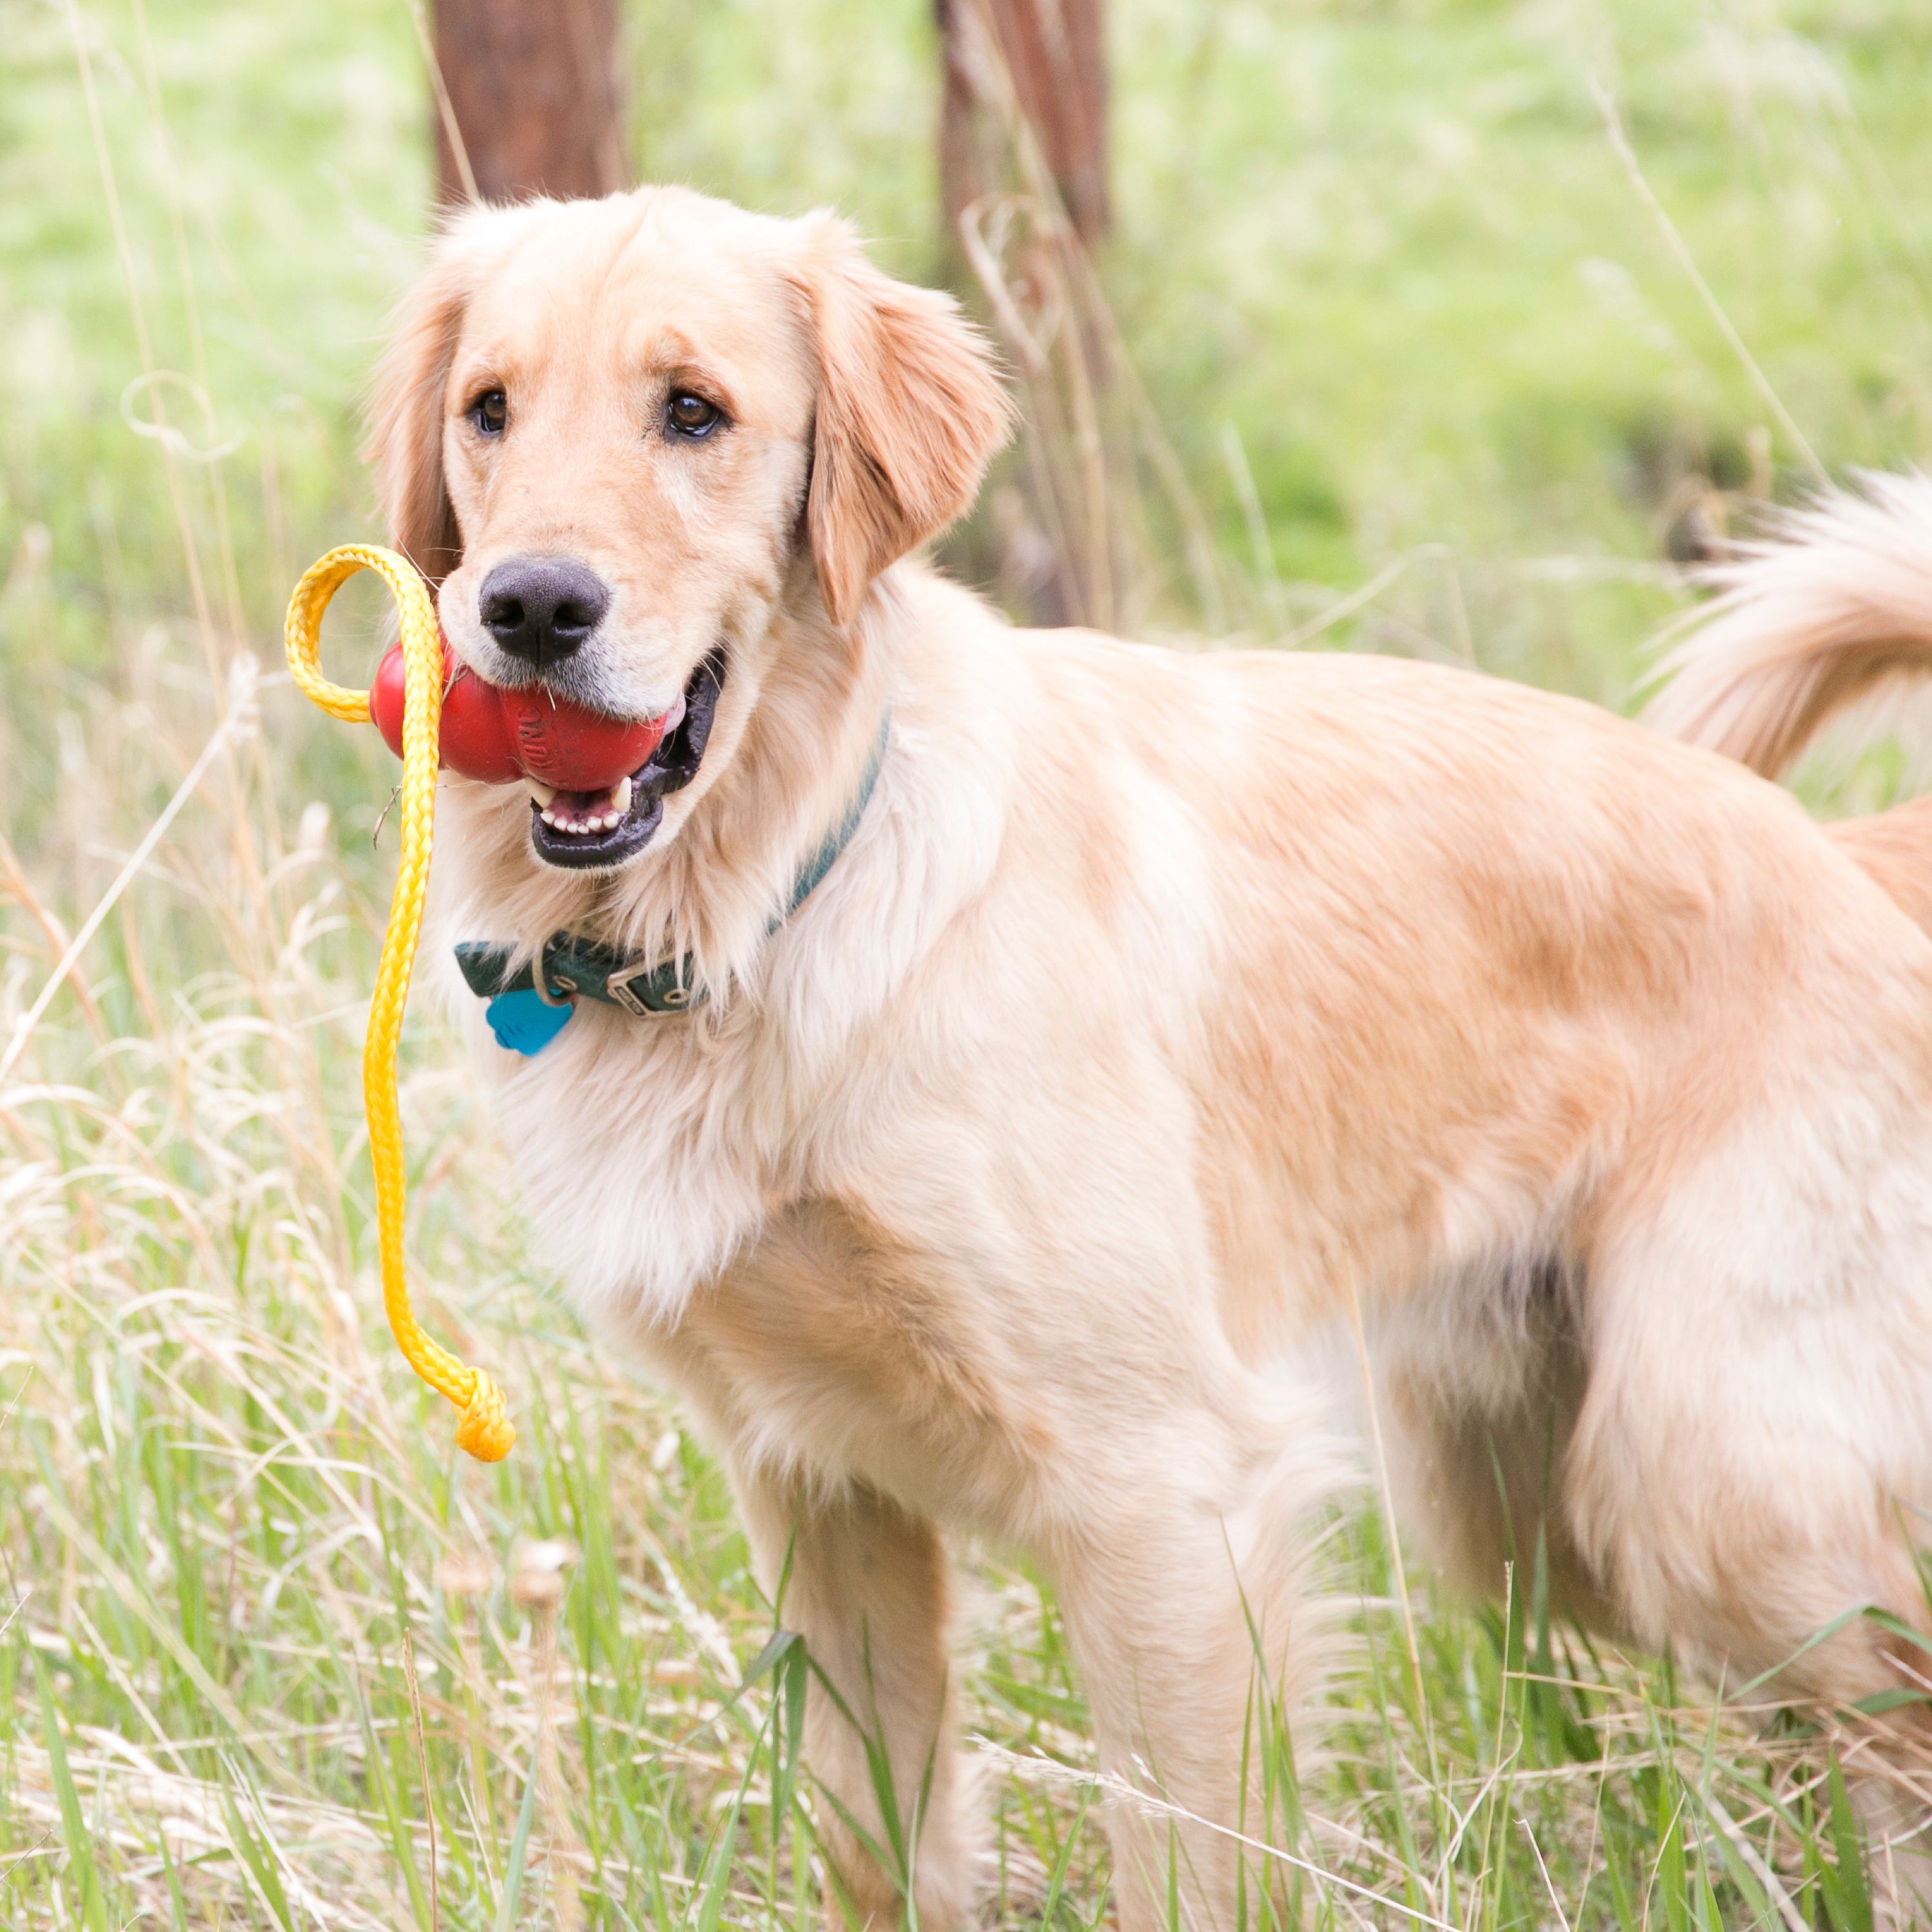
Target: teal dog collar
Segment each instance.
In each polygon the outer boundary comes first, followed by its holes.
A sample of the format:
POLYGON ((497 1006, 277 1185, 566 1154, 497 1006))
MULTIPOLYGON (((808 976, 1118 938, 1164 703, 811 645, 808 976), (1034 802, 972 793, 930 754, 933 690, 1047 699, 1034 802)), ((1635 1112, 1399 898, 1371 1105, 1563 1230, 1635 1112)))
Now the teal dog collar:
POLYGON ((459 968, 472 992, 485 999, 527 992, 547 1004, 562 1005, 576 996, 586 997, 617 1006, 638 1018, 687 1010, 702 999, 688 986, 688 958, 668 960, 653 965, 598 943, 561 932, 545 941, 539 951, 544 980, 540 991, 536 975, 537 961, 527 961, 514 974, 508 970, 514 949, 488 942, 461 941, 454 948, 459 968))
MULTIPOLYGON (((490 1002, 486 1016, 500 1045, 529 1055, 541 1051, 567 1023, 575 998, 588 998, 642 1018, 676 1016, 704 1003, 705 994, 694 986, 690 956, 654 962, 568 932, 559 932, 542 943, 537 958, 511 971, 514 947, 489 941, 460 941, 454 948, 458 965, 472 993, 490 1002)), ((887 711, 861 784, 841 823, 796 875, 787 904, 769 929, 773 932, 800 908, 825 877, 856 832, 878 780, 891 720, 887 711)))

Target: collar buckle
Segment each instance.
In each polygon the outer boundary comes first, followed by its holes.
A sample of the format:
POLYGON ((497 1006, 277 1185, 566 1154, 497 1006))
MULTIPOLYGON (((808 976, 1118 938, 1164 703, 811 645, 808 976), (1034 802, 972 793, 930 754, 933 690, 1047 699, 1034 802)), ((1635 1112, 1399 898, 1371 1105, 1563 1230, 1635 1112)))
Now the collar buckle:
POLYGON ((604 979, 604 990, 610 1000, 636 1018, 650 1018, 674 1016, 688 1009, 693 999, 689 988, 674 982, 658 994, 655 1004, 647 1000, 632 984, 641 979, 647 987, 662 968, 662 963, 641 962, 613 970, 604 979))

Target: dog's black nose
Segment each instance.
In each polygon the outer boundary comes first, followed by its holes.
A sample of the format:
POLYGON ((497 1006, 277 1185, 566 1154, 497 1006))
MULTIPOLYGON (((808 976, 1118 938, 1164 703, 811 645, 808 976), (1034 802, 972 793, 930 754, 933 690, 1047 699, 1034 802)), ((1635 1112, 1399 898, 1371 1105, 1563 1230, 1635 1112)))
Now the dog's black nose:
POLYGON ((609 594, 597 575, 586 566, 565 557, 530 556, 508 560, 490 571, 480 588, 479 611, 483 622, 505 651, 539 667, 568 656, 594 632, 609 604, 609 594))

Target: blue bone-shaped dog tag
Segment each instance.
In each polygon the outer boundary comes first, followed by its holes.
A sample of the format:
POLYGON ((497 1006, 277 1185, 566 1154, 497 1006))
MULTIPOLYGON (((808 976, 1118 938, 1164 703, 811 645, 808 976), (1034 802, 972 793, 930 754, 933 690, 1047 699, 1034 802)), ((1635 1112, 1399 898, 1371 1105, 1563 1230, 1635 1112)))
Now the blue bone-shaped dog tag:
POLYGON ((535 1055, 550 1043, 572 1016, 573 1008, 569 1004, 546 1004, 532 988, 498 994, 488 1001, 485 1018, 500 1046, 527 1057, 535 1055))

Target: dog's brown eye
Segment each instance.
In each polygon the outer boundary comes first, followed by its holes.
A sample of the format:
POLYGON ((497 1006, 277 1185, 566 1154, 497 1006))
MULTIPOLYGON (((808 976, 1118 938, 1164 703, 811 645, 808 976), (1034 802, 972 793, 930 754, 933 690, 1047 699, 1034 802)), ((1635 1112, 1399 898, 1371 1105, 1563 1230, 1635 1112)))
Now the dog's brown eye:
POLYGON ((484 392, 472 404, 469 413, 476 428, 484 435, 494 436, 502 433, 507 418, 507 398, 505 392, 499 388, 484 392))
POLYGON ((710 434, 722 420, 722 412, 705 398, 692 392, 673 392, 667 406, 669 425, 679 434, 693 437, 702 437, 710 434))

